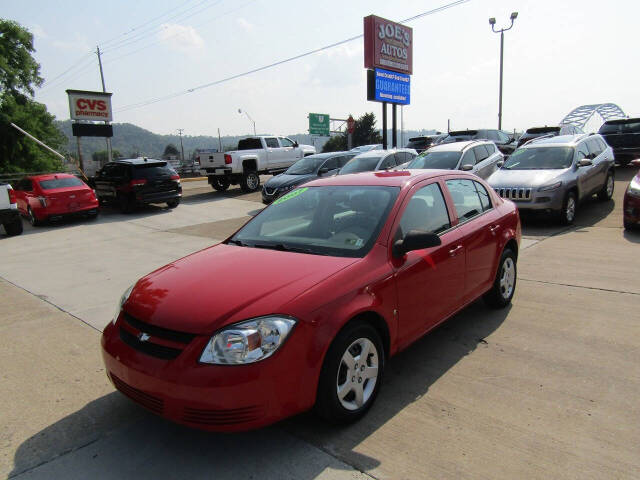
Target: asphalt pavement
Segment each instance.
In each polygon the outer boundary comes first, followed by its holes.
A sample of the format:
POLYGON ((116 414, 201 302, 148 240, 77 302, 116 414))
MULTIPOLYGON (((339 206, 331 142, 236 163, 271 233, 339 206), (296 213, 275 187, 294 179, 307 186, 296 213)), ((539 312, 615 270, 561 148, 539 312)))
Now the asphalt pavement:
POLYGON ((516 293, 511 307, 497 313, 478 301, 389 362, 383 390, 372 410, 357 424, 337 429, 307 413, 255 432, 229 435, 202 432, 174 425, 145 411, 118 393, 107 381, 99 351, 99 333, 113 314, 121 292, 142 275, 177 258, 222 240, 262 207, 259 193, 245 194, 232 187, 227 193, 214 192, 204 181, 184 182, 185 199, 175 211, 153 206, 127 216, 107 208, 96 221, 74 221, 34 228, 25 223, 24 235, 10 238, 0 232, 0 405, 1 442, 0 475, 18 478, 296 478, 307 479, 360 478, 479 478, 637 478, 640 467, 640 325, 637 321, 640 304, 638 233, 622 230, 621 193, 636 170, 618 169, 614 201, 602 203, 594 199, 581 206, 574 226, 564 228, 537 217, 525 218, 516 293))

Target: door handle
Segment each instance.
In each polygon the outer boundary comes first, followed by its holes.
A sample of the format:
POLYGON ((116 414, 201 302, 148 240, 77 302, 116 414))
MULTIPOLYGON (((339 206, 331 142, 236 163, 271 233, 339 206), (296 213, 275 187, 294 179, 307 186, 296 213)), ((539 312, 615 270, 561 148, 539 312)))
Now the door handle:
POLYGON ((459 245, 449 250, 449 253, 451 257, 453 257, 457 255, 459 251, 461 251, 463 247, 462 245, 459 245))
POLYGON ((495 235, 497 231, 500 227, 500 226, 501 225, 497 224, 489 227, 489 229, 492 235, 495 235))

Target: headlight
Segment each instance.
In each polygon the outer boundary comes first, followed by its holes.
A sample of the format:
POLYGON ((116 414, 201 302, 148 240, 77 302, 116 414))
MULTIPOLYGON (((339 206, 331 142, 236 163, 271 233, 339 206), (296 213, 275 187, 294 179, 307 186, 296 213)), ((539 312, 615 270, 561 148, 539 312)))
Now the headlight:
POLYGON ((563 184, 561 183, 563 182, 559 181, 552 184, 546 185, 539 188, 538 187, 538 191, 542 192, 543 191, 549 191, 557 189, 563 184))
POLYGON ((631 182, 629 186, 629 193, 632 195, 636 196, 640 196, 640 181, 635 177, 634 177, 631 182))
POLYGON ((200 359, 201 363, 232 365, 253 363, 268 358, 282 345, 297 321, 290 317, 274 315, 252 319, 226 327, 211 338, 201 355, 200 359))
POLYGON ((112 322, 114 326, 121 311, 124 304, 128 299, 135 284, 133 284, 123 293, 120 299, 114 316, 112 322))
POLYGON ((289 186, 280 187, 279 190, 281 192, 286 192, 296 187, 291 185, 289 186))

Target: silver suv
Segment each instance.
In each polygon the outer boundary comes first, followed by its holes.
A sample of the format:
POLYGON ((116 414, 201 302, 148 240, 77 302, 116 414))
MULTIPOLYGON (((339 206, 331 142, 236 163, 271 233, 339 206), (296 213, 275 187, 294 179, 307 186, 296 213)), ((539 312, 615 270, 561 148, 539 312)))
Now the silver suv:
POLYGON ((406 168, 411 169, 442 169, 470 171, 485 180, 503 164, 504 157, 493 142, 484 140, 440 144, 430 148, 411 161, 406 168))
POLYGON ((505 162, 502 168, 489 177, 488 182, 501 197, 513 200, 520 210, 530 210, 554 212, 563 224, 571 224, 574 220, 579 202, 597 193, 601 201, 611 200, 614 188, 614 158, 613 151, 598 134, 582 134, 535 139, 517 149, 505 162))

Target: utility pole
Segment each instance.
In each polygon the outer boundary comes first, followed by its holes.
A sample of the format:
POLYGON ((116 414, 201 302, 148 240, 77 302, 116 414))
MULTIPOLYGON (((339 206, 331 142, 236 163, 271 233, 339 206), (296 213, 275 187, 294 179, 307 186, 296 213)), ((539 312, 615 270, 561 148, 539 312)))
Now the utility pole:
POLYGON ((181 163, 184 164, 184 151, 182 137, 182 132, 185 130, 181 128, 179 129, 177 129, 180 137, 181 149, 181 163))
POLYGON ((500 68, 499 91, 499 101, 498 124, 498 129, 501 130, 502 118, 502 102, 503 80, 503 59, 504 37, 504 32, 509 30, 513 27, 514 21, 518 17, 518 12, 512 12, 510 17, 511 23, 509 27, 498 30, 495 29, 496 20, 492 16, 489 20, 493 33, 500 33, 500 68))
MULTIPOLYGON (((99 63, 100 72, 103 92, 106 93, 105 83, 104 78, 103 69, 101 61, 101 53, 98 45, 96 51, 99 63)), ((107 136, 106 140, 108 156, 108 161, 110 162, 113 160, 112 155, 112 149, 111 138, 107 136)), ((106 121, 103 123, 107 124, 110 122, 106 121)))

